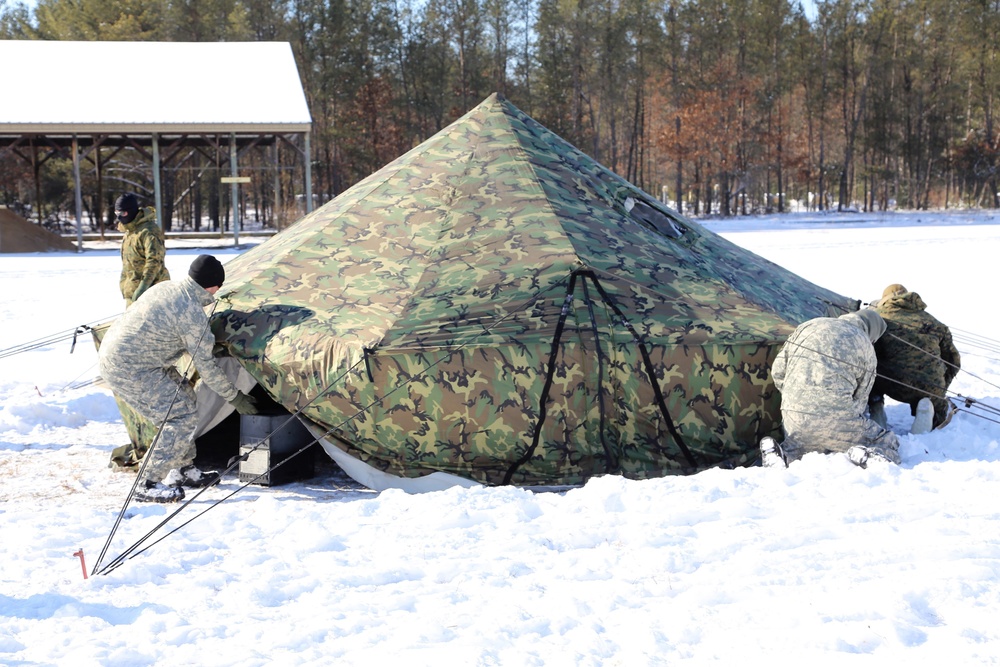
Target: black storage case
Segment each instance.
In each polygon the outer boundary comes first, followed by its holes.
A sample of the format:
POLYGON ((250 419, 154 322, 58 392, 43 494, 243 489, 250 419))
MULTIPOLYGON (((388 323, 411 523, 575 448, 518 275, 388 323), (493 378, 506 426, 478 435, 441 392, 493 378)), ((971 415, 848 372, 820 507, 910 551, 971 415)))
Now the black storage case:
POLYGON ((268 414, 240 415, 240 457, 248 457, 240 462, 238 480, 264 486, 273 486, 311 478, 315 473, 315 447, 311 446, 294 457, 290 458, 315 440, 303 424, 286 411, 280 412, 269 411, 268 414))

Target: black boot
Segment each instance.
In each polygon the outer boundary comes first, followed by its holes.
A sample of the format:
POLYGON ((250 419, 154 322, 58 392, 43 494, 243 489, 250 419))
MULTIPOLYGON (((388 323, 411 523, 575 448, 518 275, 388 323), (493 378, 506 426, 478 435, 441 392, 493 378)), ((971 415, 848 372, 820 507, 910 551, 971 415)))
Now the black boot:
POLYGON ((216 471, 203 471, 193 465, 183 467, 179 470, 171 470, 165 478, 163 483, 169 486, 191 488, 201 488, 213 485, 219 481, 221 475, 216 471))
POLYGON ((185 496, 183 489, 178 486, 167 485, 162 483, 147 480, 143 483, 140 483, 134 495, 135 500, 142 502, 172 503, 182 501, 185 496))

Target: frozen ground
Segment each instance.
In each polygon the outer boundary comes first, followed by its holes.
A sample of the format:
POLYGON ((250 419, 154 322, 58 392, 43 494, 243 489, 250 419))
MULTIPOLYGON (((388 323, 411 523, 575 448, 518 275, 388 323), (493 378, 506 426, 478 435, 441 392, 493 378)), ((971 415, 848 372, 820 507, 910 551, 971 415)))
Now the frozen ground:
MULTIPOLYGON (((77 550, 93 565, 120 512, 133 476, 106 468, 110 450, 127 439, 110 393, 89 381, 96 372, 93 345, 85 334, 71 355, 68 338, 0 361, 0 665, 365 665, 395 663, 416 666, 762 664, 865 665, 918 664, 992 665, 1000 663, 1000 506, 998 502, 1000 418, 989 412, 962 412, 942 431, 911 437, 906 406, 889 404, 889 419, 902 438, 903 465, 856 468, 839 456, 810 455, 783 471, 753 468, 639 482, 608 476, 561 495, 506 488, 455 489, 420 495, 365 491, 327 464, 310 482, 243 489, 234 478, 207 492, 176 518, 173 507, 132 505, 125 514, 105 562, 153 531, 155 543, 107 574, 84 580, 77 550)), ((868 301, 896 281, 922 294, 932 313, 953 327, 965 367, 951 389, 982 404, 1000 406, 1000 368, 995 301, 996 263, 1000 253, 1000 218, 983 212, 874 215, 802 215, 705 222, 733 241, 841 294, 868 301)), ((72 254, 0 255, 0 350, 114 316, 119 310, 116 249, 72 254)), ((182 274, 199 249, 171 247, 167 267, 182 274)), ((211 251, 226 260, 239 251, 229 247, 211 251)))

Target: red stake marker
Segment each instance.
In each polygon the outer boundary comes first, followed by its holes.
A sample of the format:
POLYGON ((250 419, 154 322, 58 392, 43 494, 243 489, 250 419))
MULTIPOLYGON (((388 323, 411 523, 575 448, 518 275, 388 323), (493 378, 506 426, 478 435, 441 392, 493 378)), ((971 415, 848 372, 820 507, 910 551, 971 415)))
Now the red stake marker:
POLYGON ((81 548, 76 551, 73 555, 79 557, 83 574, 84 579, 88 579, 88 575, 85 563, 83 549, 81 548))

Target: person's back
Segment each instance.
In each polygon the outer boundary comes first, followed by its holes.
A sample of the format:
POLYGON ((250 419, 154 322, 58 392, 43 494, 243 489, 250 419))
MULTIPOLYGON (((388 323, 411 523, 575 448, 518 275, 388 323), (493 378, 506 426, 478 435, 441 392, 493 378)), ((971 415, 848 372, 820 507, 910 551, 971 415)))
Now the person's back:
POLYGON ((816 318, 800 325, 781 348, 772 367, 772 378, 781 395, 782 427, 786 437, 781 447, 791 460, 809 452, 846 452, 855 445, 875 447, 888 459, 898 462, 898 441, 895 436, 864 417, 869 392, 874 382, 877 362, 871 339, 882 334, 885 325, 874 311, 863 311, 834 318, 816 318))
POLYGON ((145 297, 126 310, 119 319, 113 323, 102 342, 101 350, 106 357, 114 359, 116 365, 127 367, 132 373, 141 368, 165 368, 171 366, 187 349, 188 338, 205 336, 214 343, 214 336, 207 328, 207 317, 202 309, 213 300, 188 277, 180 280, 158 283, 148 290, 145 297))
POLYGON ((918 293, 909 291, 901 285, 895 284, 887 287, 875 308, 887 323, 887 333, 876 342, 875 349, 878 359, 878 377, 872 391, 873 396, 886 395, 896 400, 910 405, 911 414, 915 414, 920 399, 929 397, 934 409, 933 427, 937 427, 947 419, 952 407, 945 396, 946 390, 960 368, 960 355, 953 342, 950 329, 926 311, 926 305, 918 293))

